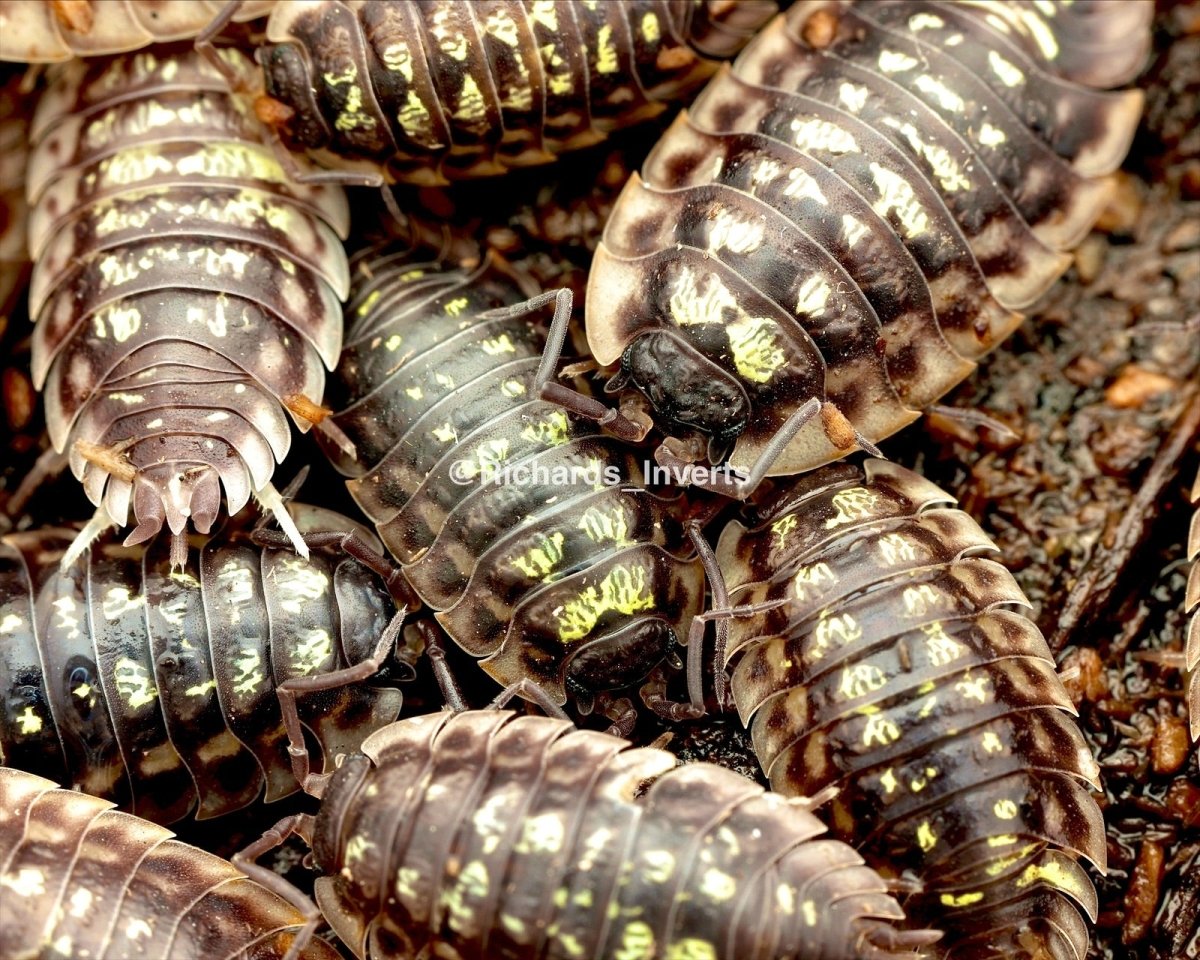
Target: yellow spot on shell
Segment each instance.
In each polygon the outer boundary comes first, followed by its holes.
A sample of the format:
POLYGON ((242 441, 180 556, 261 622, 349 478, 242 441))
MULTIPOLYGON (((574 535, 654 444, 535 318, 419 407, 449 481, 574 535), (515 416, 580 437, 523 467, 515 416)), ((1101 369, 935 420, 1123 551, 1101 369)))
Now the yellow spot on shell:
POLYGON ((859 663, 843 668, 839 691, 845 699, 854 699, 883 688, 887 683, 887 678, 882 669, 872 664, 866 663, 859 663))
POLYGON ((661 36, 661 30, 658 18, 656 14, 652 12, 647 12, 643 18, 641 25, 641 30, 644 40, 649 44, 657 43, 661 36))
POLYGON ((927 853, 936 846, 938 839, 927 820, 921 823, 917 831, 917 840, 921 850, 927 853))
POLYGON ((503 353, 515 353, 516 349, 508 334, 504 333, 497 337, 483 340, 480 345, 484 353, 490 356, 496 356, 503 353))
POLYGON ((613 504, 607 509, 597 506, 591 506, 583 514, 576 525, 591 540, 596 543, 611 542, 619 545, 628 543, 628 525, 625 511, 620 504, 613 504))
POLYGON ((125 931, 125 935, 127 939, 135 941, 142 937, 149 938, 152 934, 152 928, 151 923, 146 920, 140 919, 131 919, 128 924, 125 931))
POLYGON ((867 716, 867 721, 862 738, 863 746, 870 746, 875 743, 885 746, 895 742, 901 738, 901 732, 898 726, 891 720, 879 715, 879 708, 874 706, 862 707, 859 712, 867 716))
POLYGON ((981 745, 985 752, 990 753, 998 753, 1003 751, 1003 745, 998 735, 993 731, 986 731, 981 738, 981 745))
POLYGON ((186 696, 205 696, 216 688, 216 681, 211 679, 203 683, 187 688, 184 692, 186 696))
POLYGON ((675 856, 668 851, 664 850, 652 850, 646 852, 642 858, 645 864, 645 878, 654 883, 665 883, 672 875, 675 865, 675 856))
POLYGON ((785 546, 787 539, 787 535, 795 529, 798 525, 798 518, 793 514, 789 514, 784 517, 772 523, 770 528, 775 537, 775 545, 776 549, 781 549, 785 546))
POLYGON ((928 584, 921 584, 914 587, 907 587, 902 594, 902 603, 904 610, 904 615, 909 618, 925 617, 934 610, 943 605, 943 596, 928 584))
POLYGON ((91 693, 93 688, 88 683, 84 682, 77 687, 72 691, 73 695, 81 699, 87 699, 91 693))
POLYGON ((879 501, 878 495, 863 487, 852 487, 835 494, 830 502, 837 514, 825 522, 825 529, 831 529, 860 520, 870 519, 879 501))
POLYGON ((670 944, 667 950, 665 960, 716 960, 717 954, 714 946, 710 942, 696 938, 687 938, 670 944))
POLYGON ((597 72, 604 74, 616 72, 619 67, 617 51, 612 39, 613 27, 609 24, 604 24, 597 33, 596 43, 597 51, 596 68, 597 72))
POLYGON ((959 895, 949 894, 941 894, 940 901, 942 905, 950 907, 963 907, 972 905, 982 900, 984 896, 984 892, 972 892, 959 895))
POLYGON ((562 547, 565 539, 562 532, 555 532, 549 536, 538 535, 536 544, 523 555, 516 558, 510 563, 512 567, 531 579, 547 578, 553 571, 563 556, 562 547))
POLYGON ((614 960, 651 960, 656 954, 656 944, 652 930, 648 924, 639 920, 634 920, 626 925, 622 932, 620 945, 613 955, 614 960))
POLYGON ((558 446, 567 442, 569 438, 568 433, 569 424, 565 415, 560 411, 554 411, 546 418, 525 425, 521 432, 521 437, 532 443, 536 443, 548 447, 558 446))
POLYGON ((41 896, 45 894, 45 876, 41 870, 34 868, 21 868, 16 874, 6 873, 0 877, 0 887, 9 889, 19 896, 24 897, 41 896))
POLYGON ((459 316, 468 305, 470 301, 467 297, 458 297, 447 303, 444 308, 444 313, 449 316, 455 317, 459 316))
POLYGON ((811 900, 805 900, 801 906, 802 915, 806 925, 814 928, 817 924, 817 915, 815 903, 811 900))
POLYGON ((647 571, 642 565, 617 565, 608 572, 598 586, 588 586, 556 613, 559 624, 559 639, 564 643, 569 643, 586 637, 605 613, 617 612, 627 615, 655 608, 655 600, 648 588, 647 571))
POLYGON ((511 379, 505 381, 501 386, 501 391, 506 397, 514 398, 523 395, 527 392, 525 386, 521 381, 511 379))
POLYGON ((737 891, 737 884, 733 877, 715 868, 710 868, 703 876, 701 882, 701 891, 711 899, 722 903, 732 898, 737 891))
POLYGON ((43 721, 33 710, 31 706, 26 706, 23 712, 16 717, 16 721, 20 728, 19 732, 24 735, 30 735, 41 731, 43 727, 43 721))
POLYGON ((534 853, 555 853, 560 850, 565 838, 565 829, 562 819, 554 814, 549 813, 527 818, 523 824, 522 835, 514 847, 515 852, 523 854, 534 853))
POLYGON ((1003 799, 996 802, 993 807, 993 812, 997 818, 1007 820, 1015 818, 1020 810, 1017 803, 1010 799, 1003 799))
POLYGON ((115 662, 113 670, 114 683, 119 694, 123 697, 130 708, 136 710, 153 702, 158 693, 151 683, 149 673, 143 665, 123 656, 115 662))
POLYGON ((777 323, 768 318, 746 316, 727 326, 727 331, 736 369, 744 379, 756 383, 767 383, 788 361, 780 345, 777 323))
POLYGON ((880 778, 880 782, 888 795, 892 794, 898 787, 898 783, 894 773, 893 768, 888 768, 880 778))
POLYGON ((898 533, 892 533, 880 538, 876 545, 880 559, 886 566, 895 566, 901 563, 911 563, 917 559, 917 554, 914 544, 898 533))

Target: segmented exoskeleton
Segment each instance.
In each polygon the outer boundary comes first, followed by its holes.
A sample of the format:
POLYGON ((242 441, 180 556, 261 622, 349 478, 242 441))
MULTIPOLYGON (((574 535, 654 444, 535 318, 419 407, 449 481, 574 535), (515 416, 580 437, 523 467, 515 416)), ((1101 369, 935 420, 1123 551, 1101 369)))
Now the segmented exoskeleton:
POLYGON ((1041 632, 1016 608, 1030 605, 1010 573, 998 563, 978 555, 996 547, 950 496, 907 469, 870 459, 863 467, 837 464, 804 476, 751 530, 736 522, 725 529, 716 552, 740 615, 730 620, 731 689, 743 722, 751 723, 754 749, 775 791, 800 797, 836 787, 827 818, 836 836, 853 841, 870 864, 891 875, 913 870, 924 887, 905 902, 910 918, 944 929, 946 955, 956 959, 1027 957, 1082 960, 1088 952, 1089 932, 1079 910, 1095 919, 1097 896, 1079 856, 1104 870, 1106 855, 1104 820, 1086 785, 1097 786, 1099 770, 1072 717, 1075 712, 1041 632))
POLYGON ((1107 179, 1127 150, 1141 110, 1141 92, 1093 90, 1056 75, 1056 65, 1098 87, 1129 79, 1129 52, 1146 51, 1151 3, 1111 4, 1042 20, 1043 4, 800 3, 765 29, 669 129, 617 204, 590 274, 587 307, 588 342, 600 364, 622 364, 612 390, 628 382, 645 393, 668 429, 712 438, 710 457, 723 456, 748 478, 723 489, 744 497, 761 476, 800 473, 896 432, 966 376, 1022 319, 1014 311, 1030 304, 1060 275, 1105 202, 1107 179), (1093 36, 1105 44, 1125 44, 1121 57, 1085 66, 1076 60, 1093 36))
MULTIPOLYGON (((182 568, 172 565, 167 538, 157 538, 145 547, 125 548, 105 537, 68 568, 58 565, 75 531, 50 529, 9 534, 0 541, 0 758, 6 765, 38 772, 157 822, 170 823, 193 811, 199 820, 236 811, 264 794, 268 803, 296 791, 275 691, 280 682, 368 663, 395 607, 379 577, 353 558, 315 553, 305 560, 290 549, 265 549, 251 542, 249 510, 191 551, 182 568)), ((398 689, 350 685, 301 703, 303 721, 327 758, 354 750, 366 735, 395 719, 402 703, 398 689)), ((314 507, 293 506, 298 528, 308 533, 355 531, 373 543, 375 537, 348 518, 314 507)))
MULTIPOLYGON (((407 253, 375 250, 361 255, 348 308, 347 344, 330 386, 333 420, 357 448, 355 458, 328 444, 335 467, 353 478, 346 484, 415 589, 450 636, 503 685, 532 680, 559 705, 571 698, 586 711, 596 695, 636 685, 670 660, 703 602, 704 577, 685 528, 670 503, 647 491, 635 455, 596 423, 613 421, 619 429, 633 424, 556 381, 556 364, 570 314, 572 296, 566 289, 525 302, 514 283, 487 260, 472 272, 407 253), (543 321, 550 303, 556 308, 549 333, 543 321)), ((692 685, 694 706, 702 703, 697 670, 692 685)))
MULTIPOLYGON (((173 839, 169 830, 112 809, 108 801, 60 788, 39 776, 0 767, 0 955, 9 958, 79 958, 120 960, 195 957, 249 960, 279 960, 296 946, 305 918, 281 898, 242 875, 225 860, 173 839)), ((335 960, 340 954, 326 942, 308 938, 299 955, 310 960, 335 960)))
MULTIPOLYGON (((28 180, 30 249, 35 263, 29 312, 37 318, 32 355, 35 386, 44 387, 48 430, 55 448, 69 453, 72 468, 99 511, 88 533, 109 524, 125 526, 131 508, 138 524, 125 543, 144 543, 166 523, 177 536, 189 525, 206 533, 221 511, 222 487, 231 514, 254 495, 286 525, 291 522, 270 479, 290 446, 289 409, 303 430, 318 419, 326 365, 333 366, 341 345, 341 305, 349 283, 345 256, 337 236, 348 229, 348 210, 340 190, 289 184, 251 111, 229 93, 227 79, 190 49, 168 48, 99 61, 66 64, 39 103, 33 126, 28 180)), ((221 51, 230 69, 251 69, 237 51, 221 51)))
POLYGON ((624 0, 615 3, 596 0, 424 0, 401 4, 385 0, 316 0, 304 3, 280 3, 269 18, 267 47, 260 51, 272 115, 281 115, 285 141, 331 167, 385 172, 388 178, 427 183, 500 173, 510 167, 544 163, 562 151, 597 142, 614 129, 656 115, 671 100, 697 88, 714 69, 718 58, 731 58, 778 7, 774 0, 624 0))
POLYGON ((1200 472, 1198 474, 1190 492, 1191 502, 1198 506, 1191 519, 1187 544, 1187 556, 1191 564, 1186 588, 1184 610, 1191 615, 1185 645, 1185 667, 1190 673, 1188 699, 1191 737, 1195 740, 1200 739, 1200 472))
MULTIPOLYGON (((202 32, 224 8, 226 0, 0 0, 0 60, 28 62, 56 62, 78 57, 110 55, 132 51, 153 43, 191 38, 202 32)), ((232 17, 240 22, 264 15, 275 5, 275 0, 243 0, 232 17)))
POLYGON ((23 108, 20 74, 11 74, 0 78, 0 336, 4 332, 11 310, 18 300, 28 274, 29 260, 26 248, 26 225, 27 209, 24 196, 25 166, 28 154, 28 125, 23 108))
POLYGON ((280 889, 266 869, 245 863, 295 831, 310 841, 321 877, 316 884, 317 904, 339 937, 359 958, 409 960, 421 956, 566 960, 774 960, 789 958, 915 958, 917 948, 937 937, 928 931, 899 932, 894 924, 904 916, 878 876, 844 843, 816 837, 824 830, 805 802, 788 802, 729 770, 704 763, 675 768, 675 757, 659 749, 633 749, 621 738, 577 729, 562 720, 492 711, 429 715, 395 723, 375 734, 328 779, 305 786, 324 801, 318 815, 287 818, 234 862, 280 889))

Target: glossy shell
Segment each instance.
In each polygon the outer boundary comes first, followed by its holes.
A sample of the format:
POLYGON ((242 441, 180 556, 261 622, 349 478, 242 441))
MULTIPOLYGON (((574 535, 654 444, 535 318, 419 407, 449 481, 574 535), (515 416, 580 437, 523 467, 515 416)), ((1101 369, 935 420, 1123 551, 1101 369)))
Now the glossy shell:
MULTIPOLYGON (((204 29, 222 9, 227 0, 0 0, 0 60, 43 63, 63 61, 76 57, 103 56, 133 51, 151 44, 194 37, 204 29)), ((275 4, 275 0, 246 0, 233 18, 239 22, 265 15, 275 4)))
MULTIPOLYGON (((845 455, 857 445, 854 430, 872 442, 898 431, 973 370, 976 361, 1020 324, 1019 310, 1033 303, 1071 263, 1067 252, 1083 238, 1105 203, 1108 179, 1127 151, 1141 111, 1140 91, 1102 92, 1061 77, 1055 66, 1078 51, 1074 14, 1044 22, 1033 5, 877 2, 852 5, 801 3, 773 21, 668 130, 615 206, 590 275, 587 302, 588 343, 600 364, 617 364, 651 400, 666 428, 704 432, 733 445, 729 464, 746 472, 791 414, 815 397, 824 403, 821 416, 809 421, 774 462, 769 475, 796 474, 845 455), (1042 55, 1010 22, 1037 25, 1039 39, 1054 43, 1060 57, 1042 55)), ((1147 49, 1152 4, 1133 2, 1099 8, 1085 19, 1092 31, 1127 38, 1125 52, 1147 49)), ((1111 75, 1080 77, 1100 85, 1128 80, 1128 57, 1120 57, 1111 75)))
MULTIPOLYGON (((167 538, 157 538, 147 547, 125 548, 106 537, 68 569, 58 565, 75 531, 49 529, 9 534, 0 541, 0 664, 4 701, 0 721, 0 757, 7 766, 36 771, 154 821, 168 824, 192 812, 201 819, 236 811, 261 797, 273 801, 296 791, 275 688, 285 679, 324 673, 367 659, 394 609, 378 578, 352 559, 315 554, 306 561, 290 550, 263 549, 249 542, 246 513, 241 527, 228 526, 190 553, 185 569, 171 569, 167 538)), ((355 750, 365 736, 396 718, 402 701, 399 690, 358 685, 300 698, 300 716, 326 757, 355 750)), ((353 529, 352 520, 317 508, 292 506, 300 528, 310 531, 353 529)))
POLYGON ((484 958, 742 960, 916 956, 903 946, 888 947, 903 913, 875 874, 844 843, 817 838, 824 828, 805 806, 788 803, 732 772, 706 763, 675 768, 675 757, 659 749, 632 749, 629 742, 547 718, 486 711, 425 716, 391 725, 364 743, 364 755, 345 762, 327 788, 314 835, 318 902, 334 929, 356 956, 401 960, 428 955, 480 960, 484 958))
POLYGON ((1104 821, 1088 786, 1098 786, 1099 769, 1073 719, 1074 709, 1041 633, 1018 609, 1030 605, 1007 569, 984 555, 996 548, 950 496, 912 472, 885 461, 868 460, 863 468, 837 464, 806 476, 780 499, 786 506, 753 530, 734 522, 722 535, 717 552, 735 604, 777 602, 757 615, 731 620, 732 693, 774 790, 799 797, 833 786, 839 791, 825 811, 835 835, 854 843, 870 864, 892 875, 912 870, 925 887, 905 902, 910 918, 944 930, 947 958, 1031 957, 1084 960, 1090 936, 1082 914, 1095 920, 1096 893, 1080 858, 1103 870, 1106 860, 1104 821))
MULTIPOLYGON (((59 789, 47 779, 0 767, 0 955, 9 958, 90 958, 94 960, 125 960, 175 958, 278 960, 286 955, 305 919, 281 898, 248 879, 227 862, 174 839, 168 830, 112 809, 110 803, 81 793, 59 789)), ((337 950, 315 939, 299 955, 307 960, 337 960, 337 950)))
POLYGON ((643 489, 641 471, 634 454, 596 425, 536 396, 534 381, 546 343, 547 308, 500 319, 481 317, 486 311, 523 302, 511 280, 486 264, 471 273, 405 254, 370 252, 360 262, 348 311, 347 345, 330 387, 335 422, 357 446, 357 460, 326 450, 348 480, 348 488, 447 633, 503 685, 533 679, 558 702, 566 702, 567 690, 596 692, 637 684, 681 642, 703 601, 704 577, 684 530, 665 502, 643 489), (488 482, 502 469, 516 470, 513 481, 488 482))
POLYGON ((1185 648, 1185 665, 1190 674, 1188 685, 1188 702, 1192 739, 1200 739, 1200 474, 1198 474, 1191 491, 1191 501, 1198 506, 1191 520, 1187 545, 1187 555, 1192 564, 1188 578, 1185 596, 1185 612, 1191 613, 1185 648))
POLYGON ((597 142, 613 130, 661 112, 666 102, 696 89, 715 68, 716 59, 733 56, 778 7, 773 0, 624 0, 618 3, 589 0, 421 0, 405 4, 376 0, 309 0, 278 5, 268 23, 269 46, 260 52, 268 95, 292 112, 283 129, 290 145, 308 150, 325 166, 383 170, 396 179, 427 183, 499 173, 510 167, 544 163, 562 151, 597 142))
MULTIPOLYGON (((276 463, 287 454, 292 438, 283 399, 299 394, 320 402, 326 366, 334 365, 341 345, 341 298, 348 284, 346 259, 337 235, 348 230, 347 201, 337 189, 291 185, 246 106, 229 94, 227 80, 189 49, 163 48, 104 61, 67 64, 39 102, 31 134, 29 246, 35 262, 29 312, 38 320, 32 344, 34 385, 44 390, 48 430, 55 449, 70 452, 72 468, 90 498, 118 527, 137 519, 129 543, 144 542, 166 522, 177 534, 189 523, 204 533, 221 511, 222 489, 231 514, 270 485, 276 463), (106 450, 111 462, 103 467, 85 457, 86 444, 106 450)), ((229 52, 231 66, 252 69, 238 53, 229 52)))
POLYGON ((28 158, 28 124, 23 112, 23 97, 20 91, 21 76, 11 75, 0 82, 0 336, 4 331, 9 317, 23 289, 29 270, 26 236, 25 166, 28 158))

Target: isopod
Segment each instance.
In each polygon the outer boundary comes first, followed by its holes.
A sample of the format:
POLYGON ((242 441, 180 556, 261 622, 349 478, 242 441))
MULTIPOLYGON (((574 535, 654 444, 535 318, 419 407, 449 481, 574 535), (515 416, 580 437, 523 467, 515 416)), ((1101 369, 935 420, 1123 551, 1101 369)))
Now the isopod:
POLYGON ((786 801, 733 772, 705 762, 677 767, 673 755, 553 719, 498 711, 432 714, 398 722, 376 733, 329 778, 305 777, 306 790, 323 799, 319 814, 287 817, 234 861, 251 875, 285 892, 275 875, 249 862, 295 831, 311 843, 317 870, 316 899, 322 914, 357 958, 408 960, 420 956, 568 960, 585 957, 609 960, 765 960, 791 958, 916 958, 918 947, 937 938, 937 933, 896 929, 904 914, 880 879, 848 845, 827 838, 805 801, 786 801))
MULTIPOLYGON (((357 450, 353 459, 333 444, 324 444, 358 504, 371 520, 408 581, 454 641, 505 687, 528 680, 560 706, 569 698, 586 713, 594 707, 617 723, 632 723, 633 711, 610 694, 650 679, 658 683, 703 603, 704 576, 686 527, 674 505, 647 490, 635 454, 597 424, 609 424, 627 439, 637 428, 623 417, 560 383, 554 376, 571 310, 571 293, 563 289, 526 301, 513 282, 486 259, 477 269, 456 268, 417 253, 384 249, 362 253, 349 305, 346 348, 330 385, 331 418, 357 450), (551 305, 555 315, 548 331, 541 319, 551 305)), ((690 647, 690 712, 702 711, 698 648, 690 647)), ((642 695, 659 712, 678 717, 683 706, 665 701, 658 686, 642 695)))
MULTIPOLYGON (((287 528, 291 521, 271 480, 291 441, 288 412, 302 430, 320 420, 325 368, 335 363, 341 346, 341 298, 348 287, 347 263, 338 237, 349 229, 345 196, 336 188, 290 184, 250 110, 230 93, 225 77, 191 49, 157 48, 102 62, 79 60, 65 66, 37 105, 27 187, 31 210, 29 241, 34 264, 29 311, 37 320, 32 347, 34 385, 44 390, 47 424, 54 448, 65 453, 98 513, 77 548, 99 529, 137 519, 125 543, 145 543, 165 524, 176 535, 177 561, 187 525, 204 534, 221 513, 223 489, 228 513, 238 512, 253 494, 287 528)), ((227 65, 250 71, 252 65, 235 51, 223 51, 227 65)))
MULTIPOLYGON (((197 37, 222 11, 228 0, 52 0, 0 0, 0 60, 43 63, 64 61, 74 57, 105 56, 133 51, 154 43, 197 37)), ((243 0, 232 14, 235 20, 249 20, 266 14, 275 4, 275 0, 243 0)))
POLYGON ((611 131, 662 112, 668 102, 698 88, 720 60, 734 55, 778 7, 774 0, 674 0, 625 0, 621 2, 542 0, 423 0, 416 2, 320 0, 306 3, 279 3, 267 23, 268 45, 259 52, 267 98, 259 108, 279 123, 284 141, 330 167, 386 174, 387 178, 431 184, 547 162, 561 152, 600 141, 611 131))
POLYGON ((246 877, 224 860, 173 839, 168 830, 113 809, 108 801, 60 788, 39 776, 0 767, 0 955, 9 958, 84 958, 119 960, 192 957, 278 960, 291 952, 308 960, 335 960, 340 954, 330 945, 313 937, 299 942, 305 919, 289 903, 246 877))
POLYGON ((1031 605, 1005 567, 980 555, 997 549, 969 516, 952 506, 953 498, 919 476, 890 462, 869 459, 862 467, 839 463, 806 475, 780 493, 775 507, 750 528, 734 521, 722 534, 717 553, 737 616, 730 619, 731 690, 740 715, 751 727, 754 750, 774 790, 799 797, 836 789, 827 811, 834 835, 853 843, 871 865, 888 875, 915 874, 923 888, 904 902, 911 919, 943 929, 947 957, 1021 957, 1081 960, 1088 954, 1089 932, 1081 913, 1095 921, 1097 894, 1079 859, 1106 868, 1104 819, 1088 787, 1098 787, 1099 768, 1073 719, 1075 712, 1042 634, 1017 608, 1031 605))
MULTIPOLYGON (((1049 21, 1032 4, 879 3, 797 4, 762 31, 665 134, 617 203, 590 273, 586 307, 588 340, 597 362, 621 365, 608 389, 630 385, 645 394, 668 433, 710 439, 709 459, 727 461, 742 477, 713 488, 744 498, 762 477, 803 472, 887 437, 917 418, 1022 321, 1016 311, 1033 303, 1070 264, 1069 252, 1083 237, 1104 206, 1108 181, 1127 151, 1141 111, 1142 92, 1094 90, 1054 73, 1056 63, 1071 64, 1067 74, 1100 87, 1129 79, 1129 53, 1147 49, 1151 3, 1089 6, 1087 15, 1056 6, 1049 21), (1121 45, 1121 55, 1083 70, 1076 53, 1121 45)), ((683 466, 677 444, 659 447, 660 462, 683 466)))
MULTIPOLYGON (((385 581, 353 557, 315 552, 305 560, 291 550, 266 549, 252 542, 248 511, 201 541, 181 567, 173 564, 165 537, 132 549, 104 537, 71 566, 59 566, 75 531, 50 528, 9 534, 0 541, 0 758, 4 764, 39 773, 156 822, 171 823, 193 812, 199 820, 238 811, 264 794, 268 803, 296 791, 275 691, 279 683, 357 665, 374 674, 372 654, 395 609, 385 581)), ((402 702, 398 688, 349 685, 303 703, 303 721, 327 758, 353 750, 370 732, 396 719, 402 702)), ((354 533, 368 547, 375 538, 358 524, 327 510, 292 505, 298 528, 308 533, 354 533)))

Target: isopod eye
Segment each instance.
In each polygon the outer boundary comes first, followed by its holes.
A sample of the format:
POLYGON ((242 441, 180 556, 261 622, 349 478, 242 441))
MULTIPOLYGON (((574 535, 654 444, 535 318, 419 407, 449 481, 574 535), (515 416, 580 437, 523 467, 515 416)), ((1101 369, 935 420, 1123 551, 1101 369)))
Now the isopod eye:
POLYGON ((652 670, 662 662, 678 642, 673 628, 663 620, 648 618, 636 621, 610 633, 603 633, 596 639, 580 648, 565 665, 567 688, 575 695, 629 687, 646 678, 652 670))
POLYGON ((699 430, 709 435, 719 444, 726 444, 741 434, 748 420, 751 407, 748 395, 735 378, 678 336, 668 331, 656 330, 642 334, 628 345, 622 357, 622 369, 637 388, 647 397, 659 419, 678 426, 699 430))

